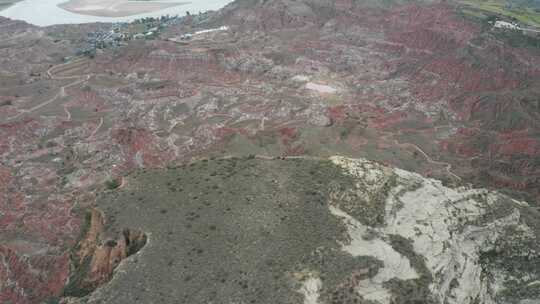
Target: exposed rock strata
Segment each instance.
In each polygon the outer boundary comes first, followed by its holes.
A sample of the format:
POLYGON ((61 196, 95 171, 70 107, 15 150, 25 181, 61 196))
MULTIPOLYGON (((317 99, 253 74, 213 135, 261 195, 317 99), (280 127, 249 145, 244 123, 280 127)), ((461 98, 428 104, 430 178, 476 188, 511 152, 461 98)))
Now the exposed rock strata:
POLYGON ((138 251, 146 244, 147 238, 146 234, 138 230, 124 229, 120 236, 110 237, 106 237, 104 225, 106 224, 103 213, 97 209, 92 209, 86 214, 85 225, 83 228, 82 237, 72 254, 73 269, 72 274, 64 292, 65 296, 83 296, 92 291, 100 285, 107 282, 112 276, 114 270, 122 260, 138 251))

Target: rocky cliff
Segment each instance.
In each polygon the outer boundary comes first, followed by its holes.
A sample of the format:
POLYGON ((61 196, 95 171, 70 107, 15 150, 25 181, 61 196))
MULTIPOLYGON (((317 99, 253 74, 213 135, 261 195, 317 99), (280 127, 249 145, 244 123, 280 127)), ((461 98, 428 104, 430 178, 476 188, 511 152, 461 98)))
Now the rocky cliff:
POLYGON ((81 238, 72 253, 71 261, 73 262, 71 274, 64 291, 64 295, 69 296, 84 296, 99 286, 107 282, 112 276, 114 270, 123 259, 139 251, 146 243, 147 237, 143 232, 135 230, 124 229, 119 236, 107 237, 104 232, 106 223, 103 215, 99 210, 91 209, 86 215, 81 234, 81 238))

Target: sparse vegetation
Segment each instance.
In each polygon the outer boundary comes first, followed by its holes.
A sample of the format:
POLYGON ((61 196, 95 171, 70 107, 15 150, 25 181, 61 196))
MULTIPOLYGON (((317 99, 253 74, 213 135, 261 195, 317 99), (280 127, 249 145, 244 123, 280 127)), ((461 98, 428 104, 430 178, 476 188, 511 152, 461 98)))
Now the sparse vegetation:
MULTIPOLYGON (((227 301, 256 301, 257 303, 298 302, 300 295, 290 288, 290 279, 285 273, 303 269, 310 269, 325 276, 325 291, 337 290, 350 279, 356 269, 371 269, 368 276, 374 276, 382 265, 375 259, 367 257, 355 258, 339 250, 345 228, 339 219, 330 214, 327 204, 331 183, 343 183, 344 189, 352 180, 343 174, 342 170, 329 161, 295 159, 275 160, 261 160, 251 154, 241 158, 215 159, 193 162, 188 165, 164 170, 138 171, 130 185, 132 190, 102 196, 98 205, 109 213, 121 215, 109 222, 108 230, 114 231, 120 227, 138 226, 153 233, 152 245, 139 257, 140 273, 131 272, 128 278, 119 273, 120 279, 111 281, 111 290, 122 289, 119 285, 134 284, 142 275, 146 277, 171 275, 171 279, 150 281, 145 292, 134 290, 123 301, 128 304, 137 296, 143 301, 150 297, 169 293, 180 286, 186 294, 185 300, 192 303, 207 302, 209 294, 227 301), (174 252, 174 258, 167 259, 167 273, 162 272, 161 263, 151 262, 166 252, 174 252), (180 186, 185 189, 181 196, 167 189, 180 186), (169 237, 173 231, 182 231, 174 234, 174 238, 169 237), (144 208, 143 215, 136 208, 144 208), (132 199, 141 196, 141 201, 132 199), (219 289, 212 289, 216 283, 219 289)), ((106 295, 110 290, 108 285, 102 292, 106 295)))

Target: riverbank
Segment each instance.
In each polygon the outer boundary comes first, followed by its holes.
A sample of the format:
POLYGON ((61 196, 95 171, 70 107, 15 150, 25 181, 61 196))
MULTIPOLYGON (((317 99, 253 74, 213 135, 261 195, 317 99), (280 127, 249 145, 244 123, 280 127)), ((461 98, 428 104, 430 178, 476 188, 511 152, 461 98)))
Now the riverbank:
POLYGON ((0 11, 6 9, 11 6, 17 2, 21 1, 19 0, 0 0, 0 11))

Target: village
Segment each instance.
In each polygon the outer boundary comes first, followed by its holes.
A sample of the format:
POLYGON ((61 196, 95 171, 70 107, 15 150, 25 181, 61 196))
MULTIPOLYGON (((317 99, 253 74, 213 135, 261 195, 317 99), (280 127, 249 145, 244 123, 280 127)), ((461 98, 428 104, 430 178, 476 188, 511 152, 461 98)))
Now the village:
MULTIPOLYGON (((186 11, 186 16, 171 15, 164 15, 160 17, 150 17, 137 19, 129 23, 112 23, 109 30, 98 30, 88 34, 86 40, 87 46, 78 50, 76 54, 90 57, 94 57, 98 49, 112 48, 124 45, 129 41, 136 40, 149 40, 156 39, 163 30, 168 27, 179 24, 185 18, 190 18, 191 22, 196 25, 202 22, 208 18, 208 13, 201 13, 193 15, 186 11)), ((191 34, 185 34, 181 40, 189 39, 191 34)))

